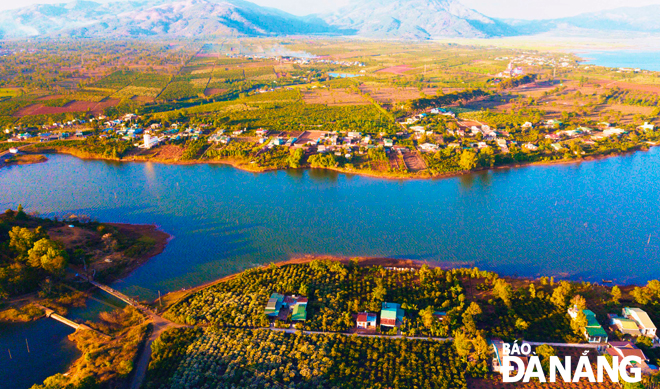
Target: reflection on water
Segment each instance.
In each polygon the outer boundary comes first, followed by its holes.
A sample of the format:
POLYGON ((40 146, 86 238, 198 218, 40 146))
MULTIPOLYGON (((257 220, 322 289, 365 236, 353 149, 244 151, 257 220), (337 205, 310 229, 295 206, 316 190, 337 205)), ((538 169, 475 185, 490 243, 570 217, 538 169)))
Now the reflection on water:
MULTIPOLYGON (((390 180, 350 175, 318 169, 256 173, 244 172, 225 165, 174 165, 86 161, 63 155, 51 155, 47 163, 0 169, 0 208, 23 206, 46 215, 86 214, 101 221, 156 224, 174 237, 164 252, 113 286, 126 294, 151 300, 161 293, 199 284, 261 264, 288 259, 292 255, 319 254, 350 256, 383 256, 416 259, 444 265, 476 266, 510 275, 551 275, 598 281, 604 278, 626 283, 640 283, 659 276, 660 248, 660 180, 660 152, 656 150, 576 165, 533 166, 484 172, 436 180, 390 180)), ((16 374, 17 383, 9 388, 24 388, 61 369, 77 355, 65 339, 69 329, 49 319, 9 329, 0 328, 0 347, 20 348, 26 337, 54 350, 40 359, 36 353, 20 356, 21 364, 4 360, 0 349, 0 375, 16 374), (27 366, 26 370, 15 373, 18 366, 27 366)), ((97 293, 85 309, 71 310, 71 317, 87 320, 122 303, 97 293)))
POLYGON ((75 331, 71 328, 52 319, 41 319, 34 322, 19 324, 0 324, 0 387, 11 389, 26 389, 36 383, 40 383, 47 377, 64 371, 69 363, 78 357, 79 353, 74 344, 67 339, 68 335, 75 331))
POLYGON ((46 214, 82 213, 104 221, 156 224, 175 237, 164 252, 115 286, 121 290, 144 298, 154 298, 157 294, 205 282, 257 264, 288 259, 291 255, 314 254, 384 256, 405 257, 445 263, 469 264, 510 274, 533 275, 559 275, 596 280, 614 278, 621 282, 641 282, 655 276, 651 264, 658 264, 658 247, 645 247, 649 234, 658 233, 658 187, 660 172, 656 168, 660 154, 657 150, 577 165, 534 166, 488 171, 435 180, 387 180, 316 169, 249 173, 223 165, 169 165, 150 163, 112 163, 80 160, 70 156, 55 155, 45 164, 12 167, 0 171, 0 185, 5 189, 0 200, 0 207, 15 207, 21 202, 26 208, 46 214))

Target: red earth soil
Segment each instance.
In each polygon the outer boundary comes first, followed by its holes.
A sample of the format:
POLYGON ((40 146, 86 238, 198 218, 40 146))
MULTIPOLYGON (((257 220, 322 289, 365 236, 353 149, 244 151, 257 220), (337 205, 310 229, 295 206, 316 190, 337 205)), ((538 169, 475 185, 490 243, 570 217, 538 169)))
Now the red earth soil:
POLYGON ((402 74, 412 69, 414 69, 407 65, 397 65, 399 66, 395 66, 382 69, 378 70, 377 73, 383 73, 402 74))
POLYGON ((118 104, 121 100, 117 99, 108 99, 100 102, 76 101, 68 103, 62 107, 50 107, 39 104, 33 104, 20 109, 14 116, 22 117, 30 115, 40 115, 57 114, 75 112, 84 112, 88 111, 93 114, 99 114, 106 108, 112 107, 118 104))

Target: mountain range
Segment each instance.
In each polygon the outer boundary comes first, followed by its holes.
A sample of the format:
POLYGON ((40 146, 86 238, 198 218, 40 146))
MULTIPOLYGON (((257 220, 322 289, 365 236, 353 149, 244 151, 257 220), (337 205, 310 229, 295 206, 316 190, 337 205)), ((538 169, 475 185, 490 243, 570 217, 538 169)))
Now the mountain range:
POLYGON ((80 0, 67 3, 34 5, 0 12, 0 38, 20 38, 44 36, 67 37, 108 37, 112 38, 234 36, 330 35, 367 37, 381 39, 430 39, 446 37, 484 38, 578 31, 585 35, 600 35, 614 31, 623 31, 629 33, 660 33, 660 25, 656 21, 660 16, 660 5, 641 7, 627 7, 550 20, 503 20, 491 18, 465 6, 457 0, 354 0, 346 6, 334 12, 300 17, 272 8, 264 7, 242 0, 137 0, 102 3, 80 0))

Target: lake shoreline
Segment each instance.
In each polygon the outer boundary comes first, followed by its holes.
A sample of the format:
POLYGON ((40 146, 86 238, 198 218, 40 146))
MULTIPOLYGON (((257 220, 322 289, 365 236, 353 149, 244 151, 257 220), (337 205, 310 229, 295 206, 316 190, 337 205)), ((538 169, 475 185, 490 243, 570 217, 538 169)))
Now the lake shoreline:
POLYGON ((67 149, 63 150, 44 148, 39 151, 45 153, 67 154, 85 160, 96 160, 118 162, 156 163, 168 165, 199 165, 203 164, 214 165, 227 165, 246 172, 257 173, 292 170, 304 170, 315 169, 333 171, 340 173, 390 180, 431 180, 458 177, 469 174, 498 170, 510 169, 534 166, 546 166, 572 164, 579 164, 583 162, 591 162, 631 154, 637 152, 648 151, 657 144, 648 144, 625 152, 613 152, 608 154, 565 160, 565 159, 550 161, 524 162, 508 164, 499 166, 477 168, 472 170, 465 170, 436 174, 424 174, 385 172, 349 169, 338 167, 313 167, 308 165, 297 168, 251 168, 232 159, 218 160, 196 160, 186 161, 159 159, 125 158, 114 158, 91 155, 87 153, 81 153, 67 149))
POLYGON ((155 242, 152 248, 140 255, 121 269, 121 271, 116 275, 109 277, 106 282, 110 283, 122 280, 130 275, 134 271, 145 264, 154 257, 162 253, 165 249, 167 245, 174 237, 168 233, 159 229, 158 225, 152 224, 138 224, 116 223, 103 223, 114 227, 121 231, 138 234, 143 237, 153 238, 155 242))
MULTIPOLYGON (((119 281, 127 277, 154 257, 162 253, 173 236, 159 229, 158 225, 150 224, 105 223, 104 224, 115 228, 122 234, 138 235, 142 238, 146 238, 153 239, 154 243, 152 247, 123 265, 118 267, 117 272, 104 277, 103 283, 108 284, 119 281)), ((35 303, 35 292, 34 292, 8 299, 7 306, 3 307, 1 312, 5 312, 11 308, 23 309, 35 303)), ((68 308, 73 307, 77 307, 89 298, 95 288, 91 285, 86 290, 80 291, 82 294, 68 305, 64 305, 68 308)), ((26 323, 34 321, 44 317, 43 315, 28 317, 20 317, 13 319, 7 318, 3 318, 0 323, 26 323)), ((81 274, 84 270, 78 266, 70 266, 70 269, 81 274)))
MULTIPOLYGON (((246 271, 253 269, 265 268, 273 265, 279 267, 295 264, 305 264, 316 260, 325 261, 333 261, 348 265, 353 261, 357 261, 357 265, 363 267, 371 267, 375 266, 409 268, 418 269, 425 265, 432 269, 437 268, 444 270, 467 268, 476 268, 475 264, 436 261, 418 260, 388 257, 323 255, 313 254, 305 254, 301 255, 295 255, 285 260, 248 268, 199 285, 170 292, 162 296, 161 301, 165 302, 157 307, 158 299, 148 303, 160 313, 166 312, 169 308, 190 296, 200 291, 235 278, 246 271)), ((487 270, 498 274, 500 278, 510 281, 530 281, 544 276, 503 275, 493 270, 487 270)), ((609 281, 601 283, 607 287, 618 286, 623 290, 628 291, 640 285, 634 284, 624 284, 609 281)), ((566 280, 574 282, 579 281, 568 276, 566 280)))

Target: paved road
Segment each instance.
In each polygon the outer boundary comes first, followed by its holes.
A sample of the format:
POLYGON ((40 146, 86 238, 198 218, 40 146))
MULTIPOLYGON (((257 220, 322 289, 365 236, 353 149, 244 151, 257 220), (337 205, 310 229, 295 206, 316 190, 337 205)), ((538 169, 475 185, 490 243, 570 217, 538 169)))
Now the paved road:
MULTIPOLYGON (((380 337, 392 339, 400 339, 404 338, 408 339, 421 340, 449 341, 454 339, 450 337, 445 338, 433 337, 419 337, 399 335, 372 334, 362 333, 343 333, 335 332, 313 331, 303 331, 303 333, 307 335, 312 334, 318 334, 329 335, 333 334, 338 335, 352 336, 354 335, 362 337, 380 337)), ((298 330, 290 328, 262 327, 278 332, 283 332, 293 334, 299 331, 298 330)))
POLYGON ((130 389, 139 389, 146 375, 151 355, 151 345, 162 333, 169 329, 174 328, 191 327, 193 326, 187 326, 174 323, 159 316, 153 313, 149 313, 149 317, 153 325, 153 330, 142 349, 135 367, 135 372, 129 386, 130 389))

